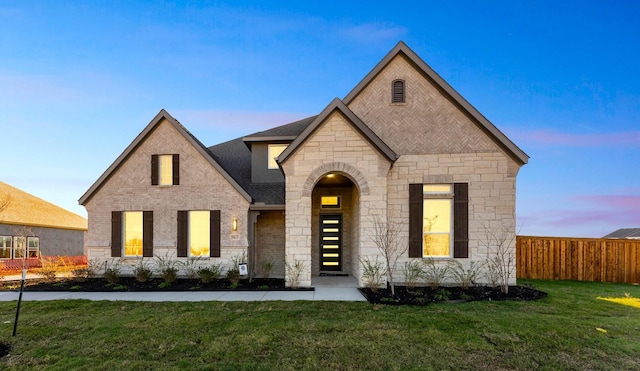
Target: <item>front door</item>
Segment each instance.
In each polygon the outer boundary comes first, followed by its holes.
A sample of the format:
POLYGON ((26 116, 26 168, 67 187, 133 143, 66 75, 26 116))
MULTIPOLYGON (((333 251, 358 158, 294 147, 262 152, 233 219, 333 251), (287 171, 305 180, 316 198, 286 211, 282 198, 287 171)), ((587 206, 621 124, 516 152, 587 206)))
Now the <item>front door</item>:
POLYGON ((341 271, 342 269, 342 216, 341 214, 321 214, 320 217, 320 271, 341 271))

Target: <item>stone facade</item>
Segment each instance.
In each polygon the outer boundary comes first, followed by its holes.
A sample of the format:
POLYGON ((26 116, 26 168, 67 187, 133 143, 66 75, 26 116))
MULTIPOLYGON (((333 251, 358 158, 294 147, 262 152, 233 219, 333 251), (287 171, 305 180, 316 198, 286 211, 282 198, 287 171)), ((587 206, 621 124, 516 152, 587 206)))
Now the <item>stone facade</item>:
MULTIPOLYGON (((359 256, 375 254, 375 246, 371 246, 371 241, 361 240, 361 236, 372 236, 372 223, 374 215, 386 221, 387 189, 387 174, 391 165, 354 127, 343 114, 334 111, 289 159, 282 164, 286 180, 287 209, 286 214, 286 259, 291 264, 297 260, 302 262, 307 268, 299 284, 307 286, 311 284, 311 275, 314 258, 312 248, 313 244, 312 197, 313 188, 322 176, 332 172, 344 175, 355 184, 354 192, 358 192, 359 206, 354 208, 358 212, 359 224, 358 229, 352 235, 350 241, 359 256)), ((351 254, 351 268, 353 276, 360 277, 359 262, 355 261, 351 254)))
POLYGON ((221 258, 202 258, 203 265, 208 261, 221 263, 226 266, 233 256, 245 253, 248 245, 247 232, 247 211, 250 203, 230 185, 192 145, 170 123, 163 119, 155 128, 111 175, 85 204, 89 217, 89 226, 86 245, 88 259, 99 261, 122 260, 125 264, 135 264, 137 258, 112 258, 110 248, 111 240, 111 211, 153 211, 154 236, 153 247, 154 256, 176 257, 177 217, 177 210, 221 210, 221 258), (155 154, 180 154, 180 185, 164 186, 151 185, 151 157, 155 154), (238 222, 237 232, 232 230, 232 221, 235 216, 238 222))

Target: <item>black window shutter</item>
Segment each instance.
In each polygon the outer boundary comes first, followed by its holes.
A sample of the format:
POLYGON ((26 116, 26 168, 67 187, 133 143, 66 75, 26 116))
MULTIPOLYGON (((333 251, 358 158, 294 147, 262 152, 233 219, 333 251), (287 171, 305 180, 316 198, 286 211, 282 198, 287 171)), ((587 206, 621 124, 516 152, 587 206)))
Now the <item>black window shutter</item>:
POLYGON ((153 211, 143 211, 143 257, 153 257, 153 211))
POLYGON ((422 184, 409 184, 409 250, 408 248, 409 257, 422 257, 423 221, 423 188, 422 184))
POLYGON ((172 159, 173 182, 172 184, 175 185, 179 185, 179 154, 173 154, 172 159))
POLYGON ((468 183, 454 183, 454 258, 468 258, 468 244, 469 240, 468 235, 468 183))
POLYGON ((403 80, 394 80, 392 84, 392 103, 405 103, 405 84, 403 80))
POLYGON ((188 211, 178 211, 177 214, 177 257, 187 257, 188 229, 188 218, 187 220, 188 211))
POLYGON ((220 249, 221 231, 220 225, 221 221, 221 214, 220 210, 211 210, 210 213, 210 257, 220 257, 221 253, 220 249))
POLYGON ((121 257, 122 253, 122 212, 118 211, 112 211, 112 217, 111 240, 111 257, 121 257))
POLYGON ((159 162, 158 155, 152 155, 151 158, 151 184, 154 185, 158 185, 159 183, 159 162))

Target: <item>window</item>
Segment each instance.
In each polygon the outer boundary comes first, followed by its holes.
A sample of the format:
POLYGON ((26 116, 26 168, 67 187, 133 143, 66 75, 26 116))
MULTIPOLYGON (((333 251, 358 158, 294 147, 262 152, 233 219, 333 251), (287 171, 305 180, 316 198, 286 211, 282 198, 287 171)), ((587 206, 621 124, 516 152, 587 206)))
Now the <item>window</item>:
POLYGON ((200 256, 210 256, 210 211, 189 211, 188 219, 189 229, 189 234, 188 238, 189 242, 189 256, 193 257, 200 256))
POLYGON ((140 256, 147 257, 153 257, 153 211, 112 211, 111 257, 136 257, 140 256))
POLYGON ((17 259, 22 259, 26 257, 26 238, 24 237, 14 237, 13 239, 14 251, 14 258, 17 259))
POLYGON ((409 191, 409 233, 410 237, 409 246, 409 257, 445 257, 468 258, 468 183, 455 183, 453 184, 409 184, 409 191))
POLYGON ((405 84, 404 80, 403 80, 397 79, 399 80, 394 80, 392 83, 392 103, 405 103, 405 84))
POLYGON ((28 245, 27 256, 30 258, 37 258, 40 256, 40 252, 39 237, 28 237, 27 240, 27 247, 28 245))
POLYGON ((10 236, 0 236, 0 258, 5 259, 10 259, 12 255, 12 237, 10 236))
POLYGON ((178 211, 177 220, 177 257, 220 257, 220 210, 204 211, 178 211))
POLYGON ((340 208, 340 196, 321 196, 321 208, 325 209, 330 208, 340 208))
POLYGON ((423 251, 422 253, 424 257, 450 257, 452 248, 452 236, 453 192, 452 187, 449 183, 448 185, 423 185, 423 219, 422 223, 423 229, 423 251))
POLYGON ((166 186, 171 185, 179 185, 179 154, 166 154, 164 155, 152 155, 151 168, 152 185, 162 185, 166 186))
POLYGON ((124 256, 142 256, 143 228, 143 212, 125 212, 123 220, 124 240, 124 256))
POLYGON ((269 144, 268 147, 268 169, 278 169, 279 167, 276 161, 276 158, 286 149, 288 145, 286 144, 269 144))

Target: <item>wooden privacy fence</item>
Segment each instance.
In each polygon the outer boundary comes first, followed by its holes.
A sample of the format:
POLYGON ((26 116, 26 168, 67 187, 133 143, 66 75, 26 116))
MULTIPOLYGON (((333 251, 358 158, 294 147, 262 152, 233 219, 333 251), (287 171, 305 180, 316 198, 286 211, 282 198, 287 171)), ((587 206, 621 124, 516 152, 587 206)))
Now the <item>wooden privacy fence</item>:
POLYGON ((640 283, 640 240, 620 239, 566 238, 545 237, 517 236, 516 242, 517 268, 517 278, 560 280, 577 280, 588 281, 640 283))

